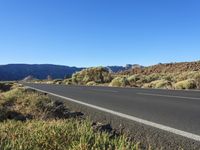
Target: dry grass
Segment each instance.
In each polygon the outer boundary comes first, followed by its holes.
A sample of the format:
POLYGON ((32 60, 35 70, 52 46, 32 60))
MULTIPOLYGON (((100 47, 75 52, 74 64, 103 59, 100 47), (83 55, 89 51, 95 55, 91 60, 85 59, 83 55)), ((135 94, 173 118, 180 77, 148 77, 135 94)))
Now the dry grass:
POLYGON ((75 117, 78 115, 69 115, 75 113, 70 113, 69 111, 63 103, 53 101, 43 94, 40 94, 31 90, 27 90, 21 87, 17 87, 7 92, 1 93, 0 100, 0 148, 6 150, 23 150, 27 149, 32 150, 37 150, 41 149, 46 150, 65 150, 71 149, 76 150, 80 149, 85 150, 108 149, 112 150, 119 149, 117 150, 139 149, 139 144, 133 144, 126 136, 122 135, 114 135, 110 133, 106 132, 102 132, 94 130, 92 123, 89 119, 83 119, 79 117, 75 117))
POLYGON ((75 119, 71 119, 69 120, 54 120, 48 121, 34 120, 25 122, 9 121, 4 122, 0 124, 0 144, 2 149, 7 150, 16 149, 16 150, 20 149, 24 150, 26 149, 33 150, 37 149, 52 150, 61 150, 67 149, 77 150, 81 149, 84 150, 101 149, 105 149, 116 150, 114 149, 122 150, 133 149, 138 149, 138 146, 133 144, 127 140, 125 136, 114 137, 110 137, 109 133, 99 132, 94 132, 94 131, 89 120, 85 120, 79 121, 75 119))

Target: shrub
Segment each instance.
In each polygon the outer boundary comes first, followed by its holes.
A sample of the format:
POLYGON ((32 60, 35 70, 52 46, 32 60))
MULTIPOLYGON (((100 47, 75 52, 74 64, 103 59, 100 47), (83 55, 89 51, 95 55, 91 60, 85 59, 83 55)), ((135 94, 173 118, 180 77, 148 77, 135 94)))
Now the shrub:
POLYGON ((173 76, 172 74, 167 74, 163 76, 162 75, 162 79, 172 82, 174 81, 173 76))
POLYGON ((66 79, 61 82, 66 85, 71 85, 72 83, 72 79, 70 78, 68 79, 66 79))
POLYGON ((170 89, 172 86, 171 82, 170 82, 166 80, 161 79, 161 80, 152 81, 151 83, 147 83, 143 85, 143 88, 159 88, 170 89))
POLYGON ((192 89, 196 88, 196 84, 194 80, 190 79, 186 79, 188 80, 184 80, 176 83, 174 86, 175 89, 192 89))
POLYGON ((3 83, 0 82, 0 91, 4 92, 7 91, 8 91, 12 88, 13 84, 14 83, 5 83, 1 82, 3 83))
POLYGON ((120 87, 124 87, 129 85, 129 83, 126 77, 117 77, 113 79, 109 85, 109 86, 120 87))
POLYGON ((94 81, 96 83, 109 83, 112 79, 111 75, 108 70, 102 67, 98 67, 96 68, 91 68, 85 69, 81 71, 74 74, 73 73, 72 79, 72 83, 75 84, 81 85, 85 85, 89 82, 94 81))
POLYGON ((130 85, 130 86, 134 87, 138 85, 136 83, 139 79, 140 81, 140 75, 136 74, 137 75, 133 75, 129 77, 128 76, 128 81, 130 85))
POLYGON ((171 82, 170 82, 166 80, 158 80, 153 82, 155 82, 155 88, 164 88, 168 89, 172 87, 172 86, 171 82))
POLYGON ((62 79, 54 79, 53 82, 53 84, 61 84, 62 83, 62 79))
POLYGON ((160 76, 162 75, 154 73, 152 74, 151 74, 145 77, 147 83, 149 83, 156 80, 160 79, 160 76))
MULTIPOLYGON (((39 93, 34 92, 30 90, 26 90, 23 88, 16 88, 14 89, 9 91, 2 94, 3 96, 4 97, 0 98, 0 108, 3 108, 7 110, 9 112, 4 115, 9 115, 21 114, 21 116, 31 116, 34 118, 39 116, 43 118, 44 112, 41 111, 43 110, 38 109, 37 104, 41 102, 45 103, 49 103, 50 101, 47 96, 43 95, 42 95, 39 93), (10 112, 12 114, 7 114, 10 112), (15 111, 15 114, 14 113, 15 111)), ((0 120, 3 116, 0 115, 0 120)))
POLYGON ((139 80, 137 81, 136 82, 137 86, 141 87, 143 85, 146 83, 147 83, 147 81, 146 76, 142 75, 141 75, 139 80))
POLYGON ((192 71, 188 72, 183 72, 177 75, 174 76, 176 76, 176 80, 177 82, 189 79, 194 79, 194 77, 199 73, 196 71, 192 71))
POLYGON ((194 78, 196 85, 197 88, 200 89, 200 74, 198 74, 200 73, 196 74, 194 78))

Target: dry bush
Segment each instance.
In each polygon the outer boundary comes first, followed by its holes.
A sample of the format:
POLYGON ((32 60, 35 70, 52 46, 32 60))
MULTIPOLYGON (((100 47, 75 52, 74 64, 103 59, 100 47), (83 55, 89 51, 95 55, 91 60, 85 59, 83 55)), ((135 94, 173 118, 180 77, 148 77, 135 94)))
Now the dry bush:
POLYGON ((141 75, 137 74, 135 75, 129 76, 127 79, 130 85, 130 86, 135 87, 137 86, 137 81, 139 81, 141 77, 139 76, 141 75))
POLYGON ((194 78, 196 85, 197 88, 200 89, 200 73, 199 73, 197 74, 196 74, 194 78))
POLYGON ((128 79, 125 77, 117 77, 113 79, 109 85, 109 86, 116 87, 125 87, 129 85, 130 85, 128 79))
POLYGON ((96 83, 100 83, 98 84, 105 83, 109 83, 112 79, 111 75, 108 70, 102 67, 98 67, 96 68, 89 68, 81 71, 74 74, 73 73, 72 79, 72 83, 75 84, 81 85, 85 85, 89 82, 94 81, 96 83))
POLYGON ((62 81, 62 84, 68 85, 72 85, 72 79, 70 78, 68 79, 66 79, 62 81))
POLYGON ((161 80, 152 81, 151 83, 147 83, 143 85, 143 88, 156 88, 171 89, 172 87, 172 86, 171 82, 170 82, 166 80, 161 79, 161 80))
POLYGON ((180 81, 174 84, 174 88, 177 89, 195 89, 196 88, 196 84, 194 80, 190 79, 185 80, 181 81, 180 81))

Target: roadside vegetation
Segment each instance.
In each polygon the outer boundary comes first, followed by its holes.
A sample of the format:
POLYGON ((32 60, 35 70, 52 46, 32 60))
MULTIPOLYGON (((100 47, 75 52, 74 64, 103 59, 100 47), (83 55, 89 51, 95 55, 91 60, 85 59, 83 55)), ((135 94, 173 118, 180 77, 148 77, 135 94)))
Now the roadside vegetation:
POLYGON ((97 86, 101 86, 122 87, 132 87, 151 88, 172 89, 200 89, 200 71, 196 70, 197 71, 185 71, 181 72, 165 73, 155 73, 153 72, 146 75, 143 73, 133 74, 129 74, 117 73, 119 74, 110 73, 106 68, 100 67, 96 67, 98 68, 89 68, 73 74, 71 78, 64 79, 64 80, 60 79, 37 81, 33 81, 36 83, 60 84, 69 85, 76 85, 97 86))
POLYGON ((92 123, 89 119, 85 119, 82 113, 70 111, 67 107, 63 102, 55 101, 51 99, 46 95, 36 92, 32 90, 26 89, 17 84, 5 83, 1 83, 0 86, 1 91, 0 94, 0 148, 6 150, 13 150, 11 149, 22 150, 28 149, 61 150, 67 149, 77 150, 81 149, 84 150, 95 149, 126 150, 131 149, 135 150, 139 149, 139 144, 134 144, 124 135, 118 134, 109 129, 109 130, 104 129, 96 123, 92 123))

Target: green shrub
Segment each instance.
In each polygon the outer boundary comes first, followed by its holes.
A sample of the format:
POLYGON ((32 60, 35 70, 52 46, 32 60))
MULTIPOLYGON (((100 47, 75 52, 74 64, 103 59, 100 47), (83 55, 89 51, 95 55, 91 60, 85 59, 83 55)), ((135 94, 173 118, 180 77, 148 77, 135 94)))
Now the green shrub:
POLYGON ((85 69, 72 75, 72 83, 75 84, 81 85, 85 85, 89 82, 94 81, 96 83, 109 83, 112 79, 111 75, 108 70, 102 67, 99 67, 95 68, 91 68, 85 69))
POLYGON ((109 85, 109 86, 118 87, 124 87, 129 85, 129 83, 126 77, 117 77, 113 79, 109 85))
POLYGON ((180 81, 175 84, 174 87, 176 89, 192 89, 196 88, 196 84, 194 80, 190 79, 185 80, 181 81, 180 81))

